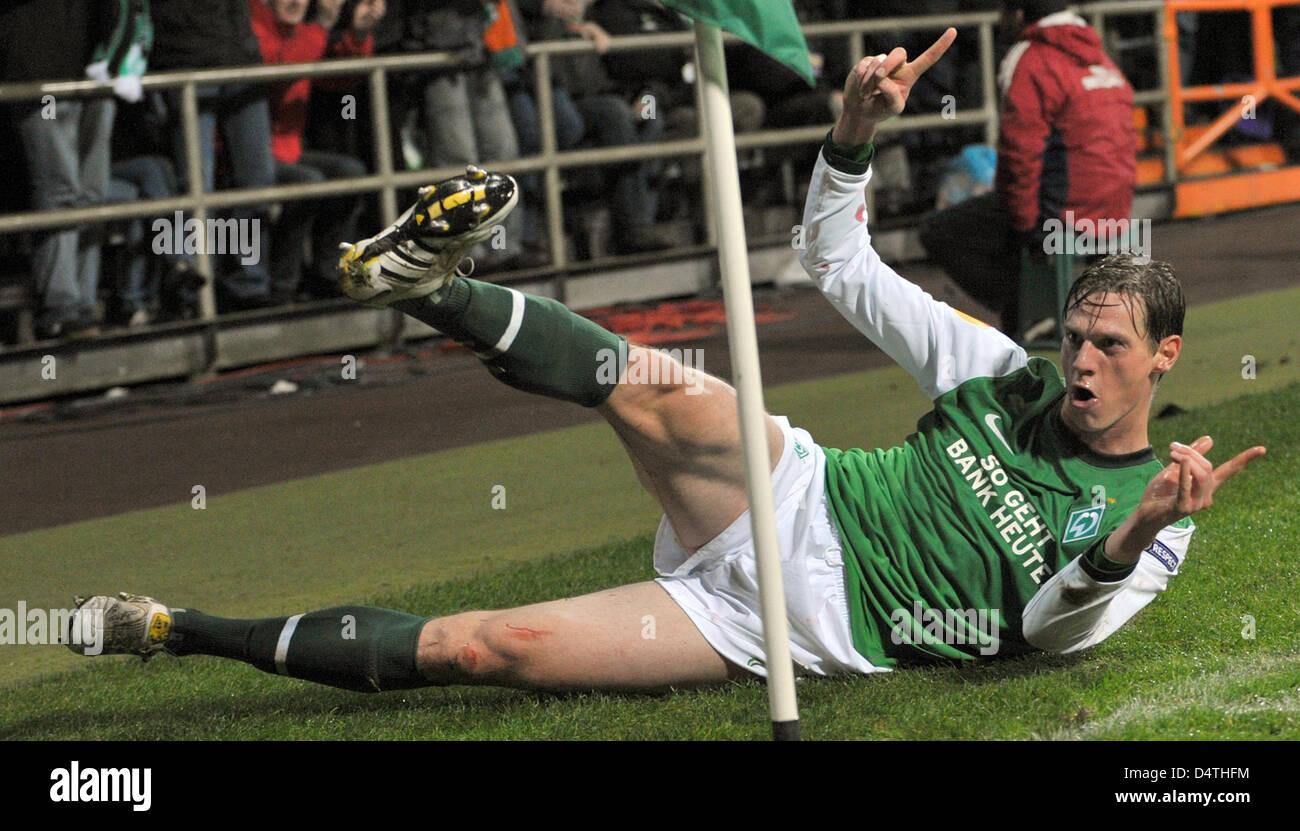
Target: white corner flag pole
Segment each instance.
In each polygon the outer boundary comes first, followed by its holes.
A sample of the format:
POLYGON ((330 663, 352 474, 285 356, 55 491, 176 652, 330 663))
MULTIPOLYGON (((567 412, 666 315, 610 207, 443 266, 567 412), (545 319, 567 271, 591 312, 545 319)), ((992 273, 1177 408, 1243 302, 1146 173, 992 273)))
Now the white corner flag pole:
POLYGON ((738 396, 739 420, 753 537, 757 555, 761 609, 773 735, 775 740, 798 740, 800 733, 783 583, 777 539, 765 413, 734 137, 722 41, 718 27, 695 21, 697 67, 703 88, 703 121, 707 148, 706 163, 710 165, 718 210, 718 244, 733 375, 738 396))

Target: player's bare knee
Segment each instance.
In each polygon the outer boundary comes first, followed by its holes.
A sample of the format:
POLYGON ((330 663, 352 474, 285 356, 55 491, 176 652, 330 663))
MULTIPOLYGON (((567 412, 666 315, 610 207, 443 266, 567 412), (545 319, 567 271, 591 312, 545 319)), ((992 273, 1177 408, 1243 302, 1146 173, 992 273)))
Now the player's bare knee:
POLYGON ((620 395, 629 403, 642 407, 658 409, 669 405, 683 395, 696 395, 706 393, 709 377, 702 369, 686 364, 669 353, 634 345, 629 349, 628 360, 619 388, 620 395))
POLYGON ((428 621, 422 628, 417 648, 417 664, 425 675, 446 669, 450 663, 448 650, 452 639, 448 625, 449 618, 438 618, 428 621))
POLYGON ((538 625, 535 621, 524 621, 508 613, 501 613, 481 621, 476 633, 477 639, 491 658, 495 675, 502 681, 518 681, 527 677, 530 668, 535 667, 555 636, 553 629, 538 625))
POLYGON ((484 613, 467 613, 433 620, 426 624, 421 634, 417 656, 418 665, 426 676, 444 683, 472 683, 499 668, 489 650, 479 637, 484 613))
POLYGON ((628 366, 622 381, 607 403, 615 421, 648 441, 669 444, 676 443, 700 431, 701 425, 710 424, 718 420, 714 408, 721 407, 726 414, 734 413, 734 403, 730 398, 731 389, 726 383, 693 366, 687 366, 672 356, 642 347, 634 347, 629 354, 628 366))

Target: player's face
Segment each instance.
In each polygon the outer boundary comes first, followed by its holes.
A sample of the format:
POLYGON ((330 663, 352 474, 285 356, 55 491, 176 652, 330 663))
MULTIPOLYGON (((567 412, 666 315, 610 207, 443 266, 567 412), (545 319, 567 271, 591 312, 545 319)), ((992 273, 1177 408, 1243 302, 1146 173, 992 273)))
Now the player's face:
POLYGON ((1062 346, 1062 367, 1068 387, 1061 411, 1064 423, 1095 451, 1106 453, 1127 453, 1147 448, 1147 419, 1156 379, 1174 364, 1182 339, 1176 335, 1168 336, 1153 352, 1146 336, 1145 311, 1142 299, 1108 293, 1097 293, 1090 296, 1067 316, 1064 326, 1065 336, 1062 346))
POLYGON ((270 6, 279 22, 290 25, 301 23, 304 18, 308 4, 308 0, 270 0, 270 6))

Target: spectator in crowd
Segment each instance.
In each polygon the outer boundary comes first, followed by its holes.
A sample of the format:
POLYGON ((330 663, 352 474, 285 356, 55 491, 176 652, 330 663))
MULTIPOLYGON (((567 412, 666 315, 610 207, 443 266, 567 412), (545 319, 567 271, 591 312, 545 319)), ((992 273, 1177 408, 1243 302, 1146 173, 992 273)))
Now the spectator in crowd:
MULTIPOLYGON (((369 171, 377 168, 373 144, 374 135, 367 75, 361 74, 356 76, 319 78, 313 81, 303 141, 306 147, 354 156, 361 160, 369 171), (350 95, 347 117, 340 117, 342 95, 350 95)), ((330 32, 331 41, 345 36, 355 17, 357 6, 372 0, 343 0, 338 19, 330 32)), ((389 29, 387 25, 393 17, 393 0, 385 0, 383 15, 377 17, 370 36, 373 54, 386 52, 380 37, 389 29)), ((396 114, 400 103, 389 94, 389 111, 396 114)), ((387 77, 391 83, 397 75, 391 74, 387 77)))
MULTIPOLYGON (((511 119, 501 79, 487 60, 484 38, 491 16, 491 6, 479 0, 390 0, 390 24, 380 38, 392 49, 409 53, 432 52, 455 52, 455 66, 426 73, 404 73, 403 80, 404 91, 397 96, 420 110, 424 145, 413 149, 425 167, 464 169, 467 164, 484 164, 519 158, 519 142, 511 119)), ((521 212, 516 211, 504 224, 503 248, 492 248, 487 259, 519 256, 522 237, 521 212)))
MULTIPOLYGON (((118 61, 107 67, 105 56, 120 55, 120 49, 135 37, 134 5, 82 0, 18 0, 0 9, 0 81, 48 81, 85 79, 92 64, 103 64, 106 81, 121 68, 118 61)), ((20 103, 11 108, 32 188, 32 207, 38 210, 84 207, 104 203, 108 197, 111 135, 115 105, 111 96, 81 98, 44 96, 41 100, 20 103)), ((39 306, 35 323, 37 337, 90 337, 98 334, 96 298, 100 275, 102 226, 60 228, 41 234, 31 264, 39 306)))
MULTIPOLYGON (((765 106, 765 127, 783 128, 816 124, 831 124, 838 116, 837 103, 843 99, 839 79, 845 77, 851 65, 844 37, 808 39, 810 61, 817 84, 812 88, 794 71, 752 46, 742 43, 730 45, 726 51, 729 84, 736 89, 749 90, 761 97, 765 106)), ((845 0, 796 0, 793 4, 801 25, 843 19, 845 11, 845 0)), ((809 163, 815 159, 815 151, 809 163)))
MULTIPOLYGON (((193 255, 168 245, 156 245, 162 228, 174 220, 174 215, 148 219, 128 220, 125 227, 125 265, 118 274, 110 311, 118 321, 134 329, 154 321, 156 312, 161 319, 185 318, 195 315, 194 297, 203 280, 196 270, 193 255)), ((166 114, 167 110, 160 93, 153 92, 140 102, 119 106, 114 128, 109 201, 116 203, 171 198, 183 193, 170 155, 171 147, 166 114)))
MULTIPOLYGON (((693 46, 686 46, 679 49, 664 49, 608 52, 603 55, 604 68, 623 95, 643 117, 652 117, 662 123, 661 141, 687 140, 699 135, 700 128, 696 108, 695 74, 693 46)), ((690 20, 656 0, 594 0, 586 16, 614 36, 689 32, 690 20)), ((700 184, 702 169, 699 156, 690 155, 665 161, 665 172, 657 187, 660 199, 659 218, 689 219, 698 229, 703 223, 700 184)), ((734 133, 738 134, 760 130, 765 120, 765 103, 757 93, 732 87, 729 95, 734 133)))
MULTIPOLYGON (((839 80, 845 77, 852 66, 844 37, 808 39, 809 57, 816 84, 812 88, 793 70, 747 43, 733 44, 726 49, 727 70, 733 92, 747 91, 761 98, 765 115, 763 126, 769 129, 781 129, 814 125, 831 125, 839 116, 843 96, 839 80)), ((782 159, 789 159, 795 170, 809 170, 816 161, 818 150, 815 146, 801 145, 768 149, 764 155, 764 170, 754 181, 754 195, 745 204, 760 206, 779 200, 778 192, 783 186, 782 176, 776 172, 782 159)), ((845 0, 794 0, 793 5, 801 25, 843 18, 845 0)), ((916 106, 924 106, 924 95, 917 93, 916 106)))
MULTIPOLYGON (((733 129, 738 133, 757 130, 765 126, 780 128, 833 122, 838 115, 837 105, 841 95, 838 81, 832 84, 822 79, 841 78, 849 71, 848 50, 843 37, 809 40, 810 61, 819 83, 811 89, 799 75, 748 44, 729 43, 726 50, 733 129)), ((664 140, 686 139, 698 134, 694 87, 685 80, 694 78, 693 54, 690 48, 682 49, 608 53, 604 58, 607 71, 634 103, 653 102, 658 117, 664 120, 664 140)), ((689 30, 688 21, 656 0, 595 0, 587 16, 615 36, 689 30)), ((801 24, 847 18, 846 0, 796 0, 794 6, 801 24)), ((811 165, 818 149, 800 146, 763 151, 770 171, 774 157, 793 157, 796 169, 811 165)), ((758 187, 746 191, 746 206, 759 205, 783 184, 780 176, 764 174, 754 180, 758 187)), ((684 178, 691 183, 699 178, 697 158, 683 164, 684 178)))
MULTIPOLYGON (((883 135, 875 148, 883 161, 873 182, 876 194, 877 218, 910 216, 934 204, 937 189, 949 160, 965 146, 982 140, 982 131, 968 127, 904 131, 883 135)), ((912 113, 934 115, 951 113, 958 109, 976 109, 984 103, 980 58, 981 50, 973 28, 968 36, 960 37, 941 62, 923 76, 911 96, 912 113)), ((1003 0, 850 0, 848 14, 852 18, 903 18, 924 16, 942 19, 968 12, 999 11, 1003 0)), ((927 46, 934 34, 923 30, 866 33, 864 46, 867 54, 882 53, 897 43, 913 54, 927 46)))
MULTIPOLYGON (((387 77, 388 99, 391 126, 390 145, 395 164, 408 170, 422 169, 427 143, 423 138, 422 117, 424 87, 429 77, 427 71, 402 71, 389 73, 387 77)), ((375 53, 382 55, 406 53, 409 49, 419 50, 419 45, 408 30, 411 13, 407 6, 420 0, 387 0, 385 17, 378 21, 372 35, 375 53)), ((323 131, 329 119, 311 119, 308 125, 309 133, 314 136, 323 131)), ((322 107, 319 87, 313 97, 313 112, 322 107)), ((335 149, 339 149, 338 142, 347 137, 335 134, 335 149)), ((329 108, 335 109, 334 102, 330 101, 329 108)))
MULTIPOLYGON (((589 140, 598 146, 616 146, 656 140, 662 135, 662 120, 646 117, 617 91, 618 87, 605 72, 600 56, 608 47, 611 35, 598 23, 584 19, 587 0, 520 0, 519 4, 530 41, 539 41, 583 38, 592 42, 596 51, 554 56, 551 61, 554 118, 558 150, 567 150, 589 140)), ((670 243, 655 228, 658 199, 650 180, 655 164, 647 161, 634 161, 613 166, 610 204, 613 248, 619 254, 666 248, 670 243)), ((541 152, 540 121, 532 92, 534 81, 527 73, 521 73, 510 86, 511 111, 525 156, 541 152)), ((526 240, 533 236, 537 213, 529 209, 529 203, 536 204, 537 198, 524 202, 527 221, 526 240)))
MULTIPOLYGON (((972 57, 977 54, 978 47, 973 42, 955 44, 946 66, 940 61, 920 80, 912 95, 916 97, 920 112, 938 112, 943 104, 943 97, 950 94, 972 101, 978 98, 979 72, 960 72, 959 67, 970 66, 972 57)), ((883 18, 929 16, 945 17, 967 11, 987 10, 990 4, 982 0, 874 0, 849 4, 844 0, 814 0, 807 5, 822 8, 822 19, 834 18, 841 2, 847 6, 846 12, 857 18, 883 18)), ((887 52, 892 45, 900 45, 911 54, 919 54, 927 45, 933 33, 921 30, 868 34, 866 45, 868 52, 887 52)))
MULTIPOLYGON (((151 69, 159 71, 183 69, 236 67, 261 64, 262 56, 252 28, 249 0, 152 0, 152 12, 156 33, 151 69)), ((265 86, 228 83, 198 88, 200 148, 205 190, 213 190, 217 168, 217 134, 220 129, 232 184, 239 189, 274 186, 275 176, 271 146, 270 117, 265 86)), ((259 308, 279 304, 288 298, 272 294, 268 266, 270 252, 267 204, 234 208, 229 212, 243 232, 256 237, 245 241, 258 256, 238 259, 217 282, 219 306, 224 311, 259 308)), ((184 134, 180 124, 180 92, 168 97, 174 125, 175 156, 180 170, 184 170, 184 134)))
MULTIPOLYGON (((610 52, 603 55, 604 69, 626 97, 641 109, 652 105, 655 117, 665 121, 663 140, 687 139, 698 134, 695 106, 693 47, 686 47, 681 50, 664 49, 610 52)), ((688 20, 656 0, 594 0, 586 16, 614 36, 684 32, 690 29, 688 20)), ((732 88, 730 96, 734 131, 739 133, 761 129, 765 116, 765 106, 761 97, 755 93, 732 88)))
POLYGON ((1008 21, 1021 35, 1001 64, 998 75, 1001 98, 999 141, 994 193, 970 199, 928 218, 921 227, 921 241, 927 251, 970 296, 1000 315, 1003 332, 1019 333, 1022 322, 1017 319, 1020 251, 1026 244, 1041 252, 1046 220, 1088 220, 1129 219, 1136 172, 1136 136, 1132 115, 1134 91, 1102 49, 1098 35, 1082 18, 1067 10, 1066 0, 1007 0, 1008 21))
MULTIPOLYGON (((385 0, 363 0, 353 6, 350 28, 331 42, 330 33, 339 16, 343 0, 317 0, 315 21, 304 22, 309 0, 248 0, 254 29, 264 61, 269 64, 316 62, 325 56, 363 56, 373 53, 372 29, 385 12, 385 0)), ((339 242, 355 239, 356 222, 362 206, 361 194, 329 198, 285 202, 272 239, 271 280, 273 296, 291 298, 297 290, 303 271, 304 237, 310 235, 312 255, 312 286, 331 284, 339 242)), ((278 184, 306 184, 367 175, 363 162, 351 156, 303 148, 303 138, 312 83, 308 77, 275 84, 270 93, 272 148, 278 184)), ((343 114, 341 104, 335 116, 343 114)))
MULTIPOLYGON (((484 41, 489 65, 496 71, 502 83, 504 93, 511 107, 511 122, 516 134, 520 155, 531 155, 540 151, 539 125, 533 122, 520 124, 514 110, 513 96, 527 76, 524 53, 528 42, 526 22, 515 0, 487 0, 486 5, 492 9, 490 26, 485 30, 484 41)), ((516 175, 522 184, 518 211, 509 220, 520 233, 520 246, 498 265, 499 269, 525 269, 545 265, 550 261, 549 246, 540 229, 539 207, 544 201, 541 172, 531 172, 516 175)))

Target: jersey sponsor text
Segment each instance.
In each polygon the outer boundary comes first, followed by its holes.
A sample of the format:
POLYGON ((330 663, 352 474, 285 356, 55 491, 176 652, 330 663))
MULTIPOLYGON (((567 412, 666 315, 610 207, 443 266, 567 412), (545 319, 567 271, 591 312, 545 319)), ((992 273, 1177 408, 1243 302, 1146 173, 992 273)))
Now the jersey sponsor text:
POLYGON ((993 454, 979 460, 972 454, 966 441, 959 439, 946 447, 947 453, 995 525, 1004 543, 1008 543, 1013 554, 1021 560, 1020 564, 1024 569, 1037 565, 1029 574, 1035 583, 1041 584, 1053 572, 1042 556, 1042 548, 1053 537, 1037 511, 1020 490, 1014 488, 1000 494, 999 489, 1010 481, 998 460, 993 454), (997 507, 990 511, 990 502, 997 507))

